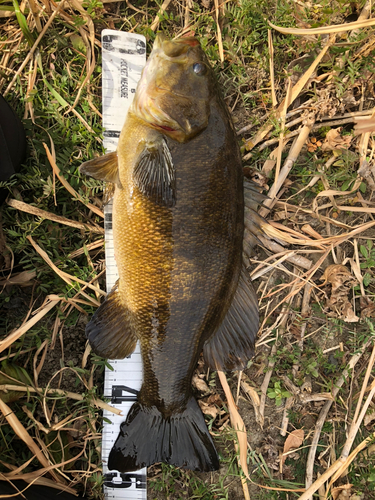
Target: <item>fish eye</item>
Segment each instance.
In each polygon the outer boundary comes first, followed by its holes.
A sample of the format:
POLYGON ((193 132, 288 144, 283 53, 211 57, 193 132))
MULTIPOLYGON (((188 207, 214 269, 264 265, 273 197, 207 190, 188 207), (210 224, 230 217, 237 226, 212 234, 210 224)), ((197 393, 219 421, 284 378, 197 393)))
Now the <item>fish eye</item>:
POLYGON ((193 63, 193 69, 194 73, 200 76, 204 75, 206 73, 207 69, 205 64, 197 62, 199 63, 193 63))

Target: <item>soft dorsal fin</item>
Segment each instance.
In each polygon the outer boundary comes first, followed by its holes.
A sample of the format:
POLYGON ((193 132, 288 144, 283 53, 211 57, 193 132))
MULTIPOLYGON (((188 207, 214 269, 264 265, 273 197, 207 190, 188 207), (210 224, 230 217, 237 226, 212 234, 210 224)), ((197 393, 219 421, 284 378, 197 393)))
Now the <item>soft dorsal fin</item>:
POLYGON ((244 219, 245 227, 243 245, 244 253, 247 258, 253 254, 253 248, 258 244, 262 246, 262 241, 258 238, 264 235, 263 227, 268 224, 257 212, 259 205, 263 205, 263 202, 269 198, 258 190, 262 189, 255 182, 244 179, 244 202, 245 206, 244 211, 244 219))
POLYGON ((258 206, 264 204, 262 203, 266 200, 270 198, 261 192, 261 187, 253 181, 245 178, 244 181, 244 188, 245 206, 254 210, 257 210, 258 206))
POLYGON ((216 333, 206 342, 203 349, 203 353, 206 363, 214 370, 240 370, 245 368, 248 360, 254 355, 254 346, 259 324, 258 304, 256 295, 245 267, 243 264, 240 277, 235 295, 223 321, 216 333))
POLYGON ((118 160, 117 152, 111 152, 113 153, 108 153, 100 157, 88 161, 83 163, 80 167, 80 172, 84 174, 92 177, 96 179, 101 180, 115 184, 119 187, 121 187, 121 185, 119 177, 118 160))
POLYGON ((146 143, 144 148, 139 156, 133 172, 133 179, 135 184, 141 192, 157 204, 171 207, 175 205, 176 199, 176 176, 171 154, 165 139, 162 138, 154 142, 146 143))

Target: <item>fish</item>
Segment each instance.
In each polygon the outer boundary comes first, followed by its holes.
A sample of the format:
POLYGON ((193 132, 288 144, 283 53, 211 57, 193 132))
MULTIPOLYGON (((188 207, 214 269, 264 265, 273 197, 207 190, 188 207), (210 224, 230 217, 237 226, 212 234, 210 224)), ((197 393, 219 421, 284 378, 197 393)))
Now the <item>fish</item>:
POLYGON ((194 396, 191 384, 192 376, 202 351, 206 364, 213 370, 236 370, 244 368, 254 352, 254 343, 259 324, 258 303, 244 260, 248 247, 254 244, 261 229, 262 222, 255 209, 264 198, 253 185, 246 183, 245 193, 240 149, 231 117, 220 91, 214 72, 197 38, 183 37, 171 40, 159 33, 144 68, 119 139, 117 151, 81 164, 80 173, 114 184, 113 211, 113 237, 119 280, 87 324, 86 334, 94 352, 104 358, 119 359, 130 356, 139 340, 143 364, 143 384, 122 426, 108 458, 108 469, 129 472, 160 462, 196 471, 210 471, 219 469, 219 457, 201 411, 194 396))

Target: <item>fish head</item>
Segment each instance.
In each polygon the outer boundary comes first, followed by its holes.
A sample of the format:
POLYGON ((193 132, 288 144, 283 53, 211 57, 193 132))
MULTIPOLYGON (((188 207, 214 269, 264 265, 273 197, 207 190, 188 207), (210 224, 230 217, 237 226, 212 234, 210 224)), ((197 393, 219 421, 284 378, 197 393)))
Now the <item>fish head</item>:
POLYGON ((198 40, 193 37, 183 37, 172 41, 160 33, 156 38, 153 49, 150 55, 141 77, 132 106, 133 113, 157 130, 179 142, 187 142, 207 127, 210 114, 210 101, 214 94, 215 85, 215 78, 212 70, 198 40))

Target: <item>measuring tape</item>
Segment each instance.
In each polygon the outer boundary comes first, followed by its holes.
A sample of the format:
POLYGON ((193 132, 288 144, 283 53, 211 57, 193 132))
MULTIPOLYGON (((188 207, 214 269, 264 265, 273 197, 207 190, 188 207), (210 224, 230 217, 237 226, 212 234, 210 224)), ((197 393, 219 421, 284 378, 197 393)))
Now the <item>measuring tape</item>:
MULTIPOLYGON (((102 98, 104 137, 103 143, 108 153, 116 150, 119 137, 129 108, 132 102, 141 73, 146 61, 146 41, 144 36, 112 30, 102 30, 102 98)), ((112 423, 104 422, 102 440, 102 454, 104 485, 104 494, 106 499, 147 500, 146 479, 146 468, 139 471, 128 473, 120 473, 116 471, 110 471, 107 466, 109 454, 120 430, 120 424, 124 421, 129 410, 136 399, 136 395, 142 384, 142 360, 138 343, 136 349, 128 358, 121 360, 108 360, 113 370, 105 368, 104 397, 110 399, 111 405, 122 411, 122 415, 115 415, 107 410, 103 410, 103 417, 112 423)), ((106 274, 106 281, 107 293, 111 290, 118 278, 118 273, 114 255, 112 220, 112 201, 105 206, 104 212, 106 274)))

